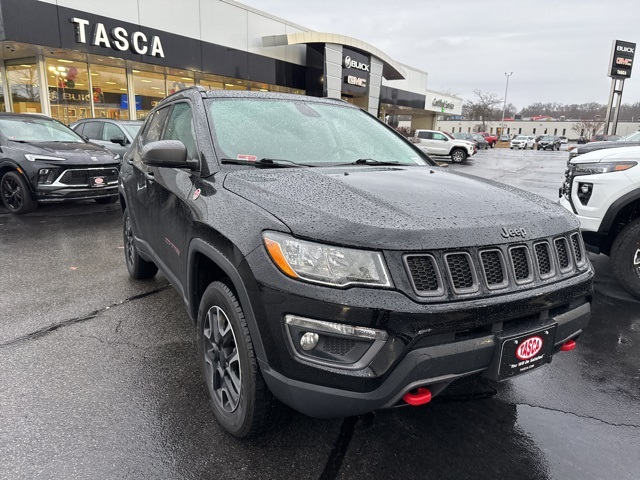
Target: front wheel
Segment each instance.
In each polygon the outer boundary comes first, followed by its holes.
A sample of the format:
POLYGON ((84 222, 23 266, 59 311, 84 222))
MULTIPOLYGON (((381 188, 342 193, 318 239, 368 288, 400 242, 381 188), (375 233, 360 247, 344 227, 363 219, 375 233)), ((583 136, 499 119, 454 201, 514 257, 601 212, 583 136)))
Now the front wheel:
POLYGON ((139 280, 151 278, 156 275, 158 268, 155 263, 144 260, 140 255, 136 246, 134 236, 132 229, 132 224, 128 209, 125 209, 123 216, 123 236, 125 261, 129 275, 133 278, 139 280))
POLYGON ((494 148, 495 146, 495 142, 491 142, 490 146, 492 147, 490 148, 494 148))
POLYGON ((0 184, 0 194, 4 205, 12 214, 19 215, 29 213, 35 210, 37 206, 37 202, 32 197, 27 183, 21 175, 15 171, 9 171, 3 175, 0 184))
POLYGON ((268 389, 261 374, 243 311, 235 295, 225 283, 217 281, 209 285, 203 294, 198 313, 198 353, 214 416, 223 427, 236 437, 246 437, 262 433, 275 424, 282 413, 283 405, 274 398, 268 389))
POLYGON ((620 231, 613 243, 610 254, 612 263, 613 271, 617 273, 617 280, 624 289, 632 295, 640 299, 640 217, 631 222, 620 231))
POLYGON ((458 163, 465 161, 468 156, 467 152, 462 149, 458 148, 455 148, 451 153, 451 158, 453 162, 458 163))

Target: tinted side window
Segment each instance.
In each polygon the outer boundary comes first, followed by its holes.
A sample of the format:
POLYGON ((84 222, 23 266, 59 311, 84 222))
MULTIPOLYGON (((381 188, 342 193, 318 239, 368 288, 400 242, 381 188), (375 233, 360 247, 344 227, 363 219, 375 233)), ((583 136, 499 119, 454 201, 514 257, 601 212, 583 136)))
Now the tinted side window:
POLYGON ((83 135, 92 140, 101 140, 102 138, 101 134, 102 128, 102 122, 87 122, 84 126, 83 135))
POLYGON ((430 137, 430 133, 428 132, 419 132, 418 135, 419 138, 424 139, 429 139, 430 137))
POLYGON ((84 123, 80 123, 82 124, 77 125, 74 129, 78 134, 83 135, 85 134, 83 132, 85 124, 84 123))
POLYGON ((151 142, 160 140, 164 125, 166 121, 170 108, 166 107, 155 112, 150 120, 145 132, 144 137, 143 144, 151 142))
POLYGON ((126 138, 124 134, 118 126, 110 123, 104 123, 102 139, 106 141, 110 141, 114 137, 119 137, 126 138))
POLYGON ((193 117, 191 108, 189 104, 183 102, 175 105, 167 123, 162 140, 179 140, 187 147, 187 158, 194 159, 198 157, 197 152, 197 145, 195 137, 195 132, 193 122, 193 117))

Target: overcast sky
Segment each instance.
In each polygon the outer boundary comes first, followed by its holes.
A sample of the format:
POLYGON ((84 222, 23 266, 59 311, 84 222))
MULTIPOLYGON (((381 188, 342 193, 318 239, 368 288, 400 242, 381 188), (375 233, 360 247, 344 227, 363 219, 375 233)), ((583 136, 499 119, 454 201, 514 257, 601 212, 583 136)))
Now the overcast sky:
MULTIPOLYGON (((313 30, 346 35, 365 41, 380 49, 395 60, 428 72, 428 89, 439 91, 448 91, 466 99, 472 98, 474 89, 494 93, 503 99, 506 85, 505 72, 514 72, 509 81, 507 100, 519 109, 535 102, 582 103, 590 102, 607 103, 611 82, 607 74, 612 41, 617 39, 640 44, 640 0, 546 0, 509 2, 493 0, 476 1, 378 0, 239 0, 245 4, 313 30)), ((630 79, 625 81, 623 103, 640 102, 640 66, 635 66, 630 79)))

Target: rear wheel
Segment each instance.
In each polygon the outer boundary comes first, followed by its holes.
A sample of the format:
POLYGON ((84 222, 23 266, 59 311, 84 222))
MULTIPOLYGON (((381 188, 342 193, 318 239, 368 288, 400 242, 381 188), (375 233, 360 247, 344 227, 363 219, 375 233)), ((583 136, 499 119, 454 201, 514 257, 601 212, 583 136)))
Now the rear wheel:
POLYGON ((14 171, 9 171, 3 175, 0 184, 0 193, 4 206, 12 213, 18 215, 29 213, 35 210, 37 206, 37 202, 32 197, 27 183, 19 173, 14 171))
POLYGON ((467 157, 467 152, 460 148, 455 148, 451 153, 451 158, 453 162, 458 163, 465 161, 467 157))
POLYGON ((151 278, 156 275, 158 268, 155 263, 144 260, 139 253, 135 241, 132 229, 132 225, 128 210, 126 208, 123 215, 123 230, 124 252, 127 269, 131 277, 138 280, 151 278))
POLYGON ((617 273, 617 280, 624 289, 636 298, 640 298, 640 218, 633 221, 623 228, 614 240, 611 250, 610 255, 612 263, 613 271, 617 273))
POLYGON ((208 286, 202 297, 198 314, 198 353, 213 412, 219 423, 232 434, 238 437, 246 437, 262 433, 277 423, 283 411, 284 407, 268 390, 260 371, 243 311, 233 292, 222 282, 214 282, 208 286))

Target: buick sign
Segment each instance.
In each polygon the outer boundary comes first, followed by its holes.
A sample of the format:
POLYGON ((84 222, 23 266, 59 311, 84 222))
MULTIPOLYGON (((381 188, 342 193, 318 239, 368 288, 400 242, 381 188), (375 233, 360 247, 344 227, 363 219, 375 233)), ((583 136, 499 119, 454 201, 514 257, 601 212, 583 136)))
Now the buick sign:
POLYGON ((344 64, 345 68, 351 68, 358 69, 367 72, 371 71, 370 70, 370 66, 367 64, 354 60, 348 55, 344 57, 344 64))

